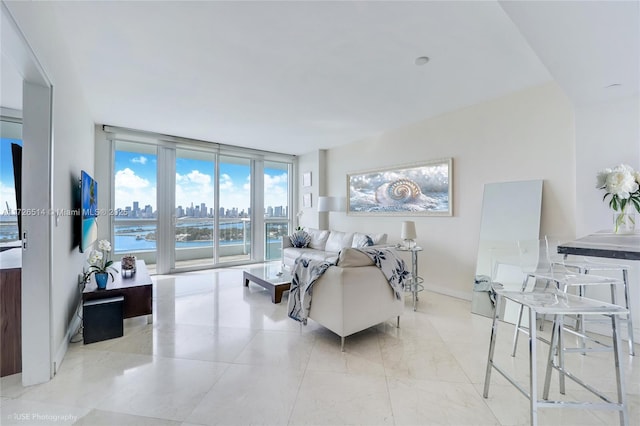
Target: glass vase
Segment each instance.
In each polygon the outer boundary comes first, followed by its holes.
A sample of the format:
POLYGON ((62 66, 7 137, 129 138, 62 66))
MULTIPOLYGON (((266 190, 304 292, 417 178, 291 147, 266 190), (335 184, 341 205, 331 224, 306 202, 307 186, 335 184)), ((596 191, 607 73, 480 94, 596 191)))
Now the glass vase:
POLYGON ((613 216, 614 222, 614 234, 631 234, 635 232, 635 228, 637 220, 635 213, 615 212, 613 216))

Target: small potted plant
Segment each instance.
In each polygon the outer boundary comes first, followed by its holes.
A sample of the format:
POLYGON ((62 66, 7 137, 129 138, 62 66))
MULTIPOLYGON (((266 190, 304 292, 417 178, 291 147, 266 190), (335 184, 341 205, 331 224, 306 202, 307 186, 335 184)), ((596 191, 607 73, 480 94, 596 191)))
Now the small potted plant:
POLYGON ((118 271, 112 266, 113 262, 109 257, 111 250, 111 243, 107 240, 100 240, 98 243, 98 250, 92 250, 87 261, 89 265, 84 274, 84 281, 87 282, 92 274, 94 274, 98 289, 106 289, 108 278, 110 275, 113 282, 114 277, 112 271, 118 273, 118 271))

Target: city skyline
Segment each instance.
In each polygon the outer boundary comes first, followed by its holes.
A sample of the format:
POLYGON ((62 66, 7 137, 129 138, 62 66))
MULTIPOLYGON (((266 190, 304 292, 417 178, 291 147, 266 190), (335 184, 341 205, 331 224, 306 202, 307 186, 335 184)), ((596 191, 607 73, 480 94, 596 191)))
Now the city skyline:
MULTIPOLYGON (((117 218, 125 220, 139 218, 155 218, 157 215, 157 210, 153 210, 152 206, 148 204, 141 208, 139 201, 133 201, 131 206, 119 207, 115 209, 115 214, 117 218)), ((206 217, 213 218, 213 207, 209 207, 204 203, 199 203, 190 202, 190 207, 184 207, 180 204, 175 208, 176 218, 187 217, 198 217, 202 218, 206 217), (202 215, 202 211, 206 211, 206 215, 202 215)), ((237 207, 226 208, 222 205, 219 209, 219 217, 224 218, 242 218, 251 216, 251 208, 241 210, 237 207)), ((264 217, 288 217, 288 206, 265 206, 264 211, 264 217)))
MULTIPOLYGON (((251 175, 250 161, 246 159, 230 158, 226 161, 222 156, 219 163, 214 163, 212 154, 208 160, 180 157, 176 158, 175 199, 176 206, 182 206, 184 210, 193 203, 194 207, 203 204, 213 203, 215 191, 215 167, 219 166, 219 205, 228 209, 249 212, 251 195, 250 187, 251 175)), ((153 154, 116 150, 114 176, 115 208, 121 208, 129 206, 133 207, 133 201, 145 206, 150 205, 155 213, 157 186, 157 156, 153 154)), ((264 169, 264 204, 266 209, 279 207, 286 208, 288 201, 288 173, 286 169, 278 168, 271 168, 267 165, 264 169)))

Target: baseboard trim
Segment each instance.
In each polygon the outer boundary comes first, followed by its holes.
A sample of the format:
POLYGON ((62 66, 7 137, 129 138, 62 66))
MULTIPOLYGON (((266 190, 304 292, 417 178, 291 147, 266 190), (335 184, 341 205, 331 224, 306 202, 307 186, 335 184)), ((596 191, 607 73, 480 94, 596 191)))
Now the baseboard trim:
POLYGON ((81 318, 77 314, 82 307, 82 303, 79 303, 74 312, 73 318, 68 327, 64 338, 61 344, 58 348, 55 355, 53 369, 52 367, 53 375, 55 376, 68 350, 71 339, 74 336, 81 326, 81 318))
POLYGON ((453 290, 448 287, 444 287, 430 284, 426 284, 425 287, 426 290, 445 295, 464 300, 468 301, 472 301, 472 292, 466 292, 457 290, 453 290))

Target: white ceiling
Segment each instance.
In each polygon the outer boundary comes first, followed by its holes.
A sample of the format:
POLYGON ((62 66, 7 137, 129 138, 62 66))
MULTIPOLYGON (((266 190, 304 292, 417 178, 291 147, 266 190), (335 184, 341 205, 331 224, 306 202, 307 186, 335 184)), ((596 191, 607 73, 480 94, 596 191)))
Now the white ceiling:
POLYGON ((268 150, 297 154, 356 141, 391 129, 555 79, 575 103, 638 94, 638 1, 622 2, 401 2, 397 1, 345 2, 178 2, 52 2, 57 24, 67 44, 95 122, 268 150), (432 59, 426 66, 415 66, 414 58, 425 55, 432 59), (611 83, 623 83, 612 89, 603 89, 611 83))

